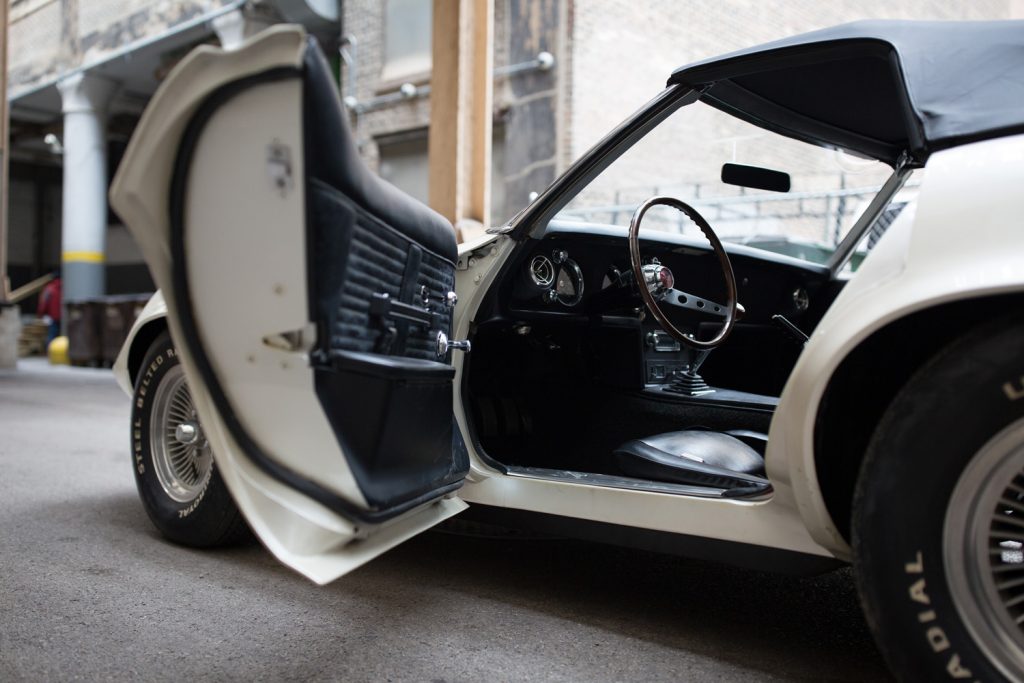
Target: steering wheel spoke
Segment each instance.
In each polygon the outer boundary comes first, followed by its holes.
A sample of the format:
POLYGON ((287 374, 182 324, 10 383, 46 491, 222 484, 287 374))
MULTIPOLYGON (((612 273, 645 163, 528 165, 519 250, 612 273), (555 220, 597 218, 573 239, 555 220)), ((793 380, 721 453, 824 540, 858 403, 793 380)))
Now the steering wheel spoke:
POLYGON ((631 266, 645 306, 662 328, 682 344, 701 351, 713 349, 725 341, 743 310, 737 300, 737 285, 731 263, 722 243, 706 220, 694 208, 679 200, 669 197, 659 196, 647 200, 637 208, 631 220, 628 237, 631 266), (644 264, 640 255, 639 230, 643 217, 650 208, 660 205, 669 206, 687 215, 706 237, 718 261, 726 286, 726 299, 724 304, 716 302, 676 289, 671 271, 657 263, 644 264), (682 332, 664 313, 662 306, 698 311, 722 319, 721 328, 712 340, 700 340, 682 332))
POLYGON ((728 306, 673 288, 664 291, 655 297, 659 304, 663 304, 677 308, 700 312, 708 315, 725 319, 729 316, 728 306))

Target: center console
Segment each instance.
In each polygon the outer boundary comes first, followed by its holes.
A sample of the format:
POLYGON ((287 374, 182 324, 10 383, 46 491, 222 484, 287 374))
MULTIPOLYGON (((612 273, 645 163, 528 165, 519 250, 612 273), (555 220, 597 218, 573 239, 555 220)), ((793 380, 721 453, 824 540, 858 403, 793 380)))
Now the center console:
POLYGON ((687 348, 666 332, 655 326, 643 325, 643 367, 645 375, 644 393, 649 396, 674 402, 737 408, 756 411, 773 412, 778 403, 777 397, 708 386, 702 382, 694 382, 690 369, 695 363, 698 367, 708 352, 698 352, 687 348))

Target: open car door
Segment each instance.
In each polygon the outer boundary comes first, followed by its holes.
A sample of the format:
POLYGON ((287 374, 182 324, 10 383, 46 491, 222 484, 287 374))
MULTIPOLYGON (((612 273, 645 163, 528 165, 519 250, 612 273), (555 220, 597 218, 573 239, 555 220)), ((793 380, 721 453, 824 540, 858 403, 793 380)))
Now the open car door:
POLYGON ((144 114, 111 189, 111 203, 133 233, 167 302, 169 325, 217 465, 239 507, 257 535, 280 560, 314 580, 324 584, 466 507, 455 495, 468 469, 468 455, 452 411, 454 374, 446 337, 451 333, 456 247, 454 232, 445 219, 371 174, 358 157, 329 68, 315 43, 300 28, 283 26, 270 29, 230 52, 206 46, 194 50, 165 81, 144 114))

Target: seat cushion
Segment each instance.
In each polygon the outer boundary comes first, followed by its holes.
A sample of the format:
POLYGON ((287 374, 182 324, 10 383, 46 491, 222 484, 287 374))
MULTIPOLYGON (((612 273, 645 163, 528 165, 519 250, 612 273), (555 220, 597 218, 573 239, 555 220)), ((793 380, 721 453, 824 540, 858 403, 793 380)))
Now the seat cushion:
POLYGON ((735 437, 720 432, 697 430, 683 430, 630 441, 616 449, 615 457, 623 473, 629 476, 659 481, 730 488, 741 481, 747 482, 764 476, 764 459, 755 449, 735 437))

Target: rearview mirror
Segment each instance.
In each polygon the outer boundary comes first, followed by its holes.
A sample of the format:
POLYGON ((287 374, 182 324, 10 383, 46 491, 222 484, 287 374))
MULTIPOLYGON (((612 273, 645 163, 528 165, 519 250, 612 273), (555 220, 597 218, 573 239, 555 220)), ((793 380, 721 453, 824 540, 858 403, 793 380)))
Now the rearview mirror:
POLYGON ((790 174, 765 168, 729 163, 722 165, 721 176, 722 182, 743 187, 779 192, 789 192, 791 185, 790 174))

